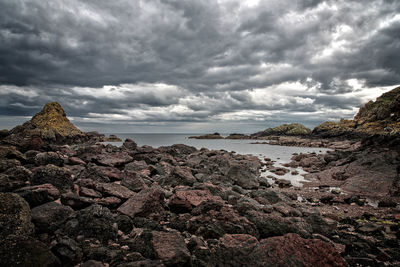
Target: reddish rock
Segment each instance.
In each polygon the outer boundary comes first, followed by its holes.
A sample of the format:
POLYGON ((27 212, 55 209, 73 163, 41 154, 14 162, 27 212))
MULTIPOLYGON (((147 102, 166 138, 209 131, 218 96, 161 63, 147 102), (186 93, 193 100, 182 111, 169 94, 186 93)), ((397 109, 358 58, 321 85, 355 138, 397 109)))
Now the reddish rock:
POLYGON ((86 165, 86 162, 81 159, 77 157, 69 157, 68 160, 68 164, 73 165, 86 165))
POLYGON ((137 148, 137 144, 132 140, 130 139, 126 139, 123 144, 122 146, 124 146, 122 147, 128 150, 135 150, 137 148))
POLYGON ((312 267, 317 266, 348 266, 338 252, 329 244, 318 239, 304 239, 296 234, 286 234, 285 236, 273 237, 261 240, 257 247, 253 251, 250 256, 254 260, 254 264, 249 264, 249 266, 308 266, 312 267))
POLYGON ((128 163, 133 161, 133 158, 126 152, 118 152, 114 153, 106 153, 97 155, 95 159, 95 161, 101 165, 106 166, 116 167, 117 166, 121 166, 128 163))
POLYGON ((258 240, 253 236, 245 234, 227 234, 219 239, 217 248, 214 255, 215 263, 219 266, 249 266, 249 256, 258 244, 258 240))
POLYGON ((165 176, 165 177, 161 182, 162 185, 170 185, 174 187, 180 185, 186 185, 191 186, 196 182, 196 178, 192 175, 190 168, 186 167, 181 167, 178 166, 174 167, 170 175, 165 176))
POLYGON ((106 198, 102 198, 94 199, 93 202, 101 205, 104 206, 111 208, 116 208, 121 202, 121 200, 119 198, 115 197, 104 197, 106 198))
POLYGON ((147 188, 147 186, 143 180, 137 172, 131 171, 125 171, 123 180, 121 181, 121 185, 125 186, 126 187, 135 192, 138 192, 142 190, 143 189, 147 188))
POLYGON ((221 197, 212 195, 209 190, 185 190, 183 191, 178 191, 170 198, 169 205, 170 209, 176 212, 190 212, 194 208, 198 206, 202 203, 211 201, 224 203, 221 197))
POLYGON ((152 232, 153 237, 151 241, 153 246, 156 257, 162 261, 165 265, 170 266, 175 266, 179 265, 179 266, 183 265, 189 261, 190 257, 190 253, 185 244, 183 237, 177 232, 152 232))
POLYGON ((146 216, 152 213, 155 213, 163 210, 164 200, 164 194, 162 190, 158 188, 151 188, 145 189, 134 195, 118 208, 118 211, 124 214, 132 217, 137 215, 138 216, 146 216))
POLYGON ((91 197, 96 198, 101 198, 102 196, 102 194, 101 193, 89 188, 84 187, 80 187, 79 191, 81 196, 91 197))
POLYGON ((202 236, 205 238, 219 238, 226 234, 249 234, 254 236, 258 236, 258 232, 254 224, 250 222, 247 218, 239 215, 236 211, 229 207, 224 206, 219 210, 211 210, 190 218, 186 224, 188 231, 197 235, 202 236))
POLYGON ((135 193, 124 186, 116 183, 99 183, 95 185, 95 189, 98 191, 99 191, 104 194, 106 194, 117 197, 123 199, 127 199, 133 196, 135 193))
POLYGON ((34 186, 29 186, 21 188, 15 192, 24 198, 29 204, 31 208, 57 199, 60 197, 60 193, 58 189, 54 186, 51 184, 44 184, 40 185, 34 186))

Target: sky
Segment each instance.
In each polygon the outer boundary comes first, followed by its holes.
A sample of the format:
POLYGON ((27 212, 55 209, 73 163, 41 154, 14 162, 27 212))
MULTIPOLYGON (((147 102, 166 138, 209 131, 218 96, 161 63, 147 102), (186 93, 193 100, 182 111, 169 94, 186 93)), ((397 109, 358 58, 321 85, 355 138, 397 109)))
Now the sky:
POLYGON ((39 111, 46 102, 57 101, 63 106, 72 122, 82 130, 115 133, 141 132, 198 133, 217 132, 226 133, 251 133, 284 123, 298 122, 312 128, 324 121, 352 118, 363 104, 400 85, 400 0, 390 0, 166 0, 0 0, 0 128, 10 128, 22 123, 39 111))

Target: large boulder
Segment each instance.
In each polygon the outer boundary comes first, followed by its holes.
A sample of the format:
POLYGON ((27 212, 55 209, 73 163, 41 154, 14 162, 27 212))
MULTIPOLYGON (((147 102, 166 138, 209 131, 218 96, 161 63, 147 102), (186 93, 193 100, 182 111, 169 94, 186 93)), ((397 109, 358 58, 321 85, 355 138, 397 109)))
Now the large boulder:
POLYGON ((209 190, 180 190, 172 195, 169 201, 169 207, 172 211, 177 212, 191 212, 193 208, 197 207, 201 204, 205 202, 219 202, 223 203, 224 202, 221 197, 212 195, 209 190))
POLYGON ((250 262, 249 266, 308 266, 310 267, 315 266, 338 266, 345 267, 347 264, 337 251, 329 244, 318 239, 304 239, 296 234, 287 234, 283 236, 268 238, 260 241, 258 245, 250 255, 250 262))
POLYGON ((74 189, 73 188, 73 182, 72 173, 67 169, 63 167, 58 167, 54 165, 50 164, 39 168, 35 173, 31 181, 31 185, 37 185, 49 183, 53 185, 62 192, 74 189))
POLYGON ((31 214, 29 206, 27 202, 23 198, 16 194, 12 193, 0 193, 0 236, 2 239, 10 235, 29 235, 33 233, 34 228, 31 222, 31 214))
POLYGON ((154 231, 153 233, 151 242, 153 246, 156 257, 162 261, 166 266, 182 266, 190 260, 190 255, 189 251, 186 246, 184 238, 177 232, 158 232, 154 231))
POLYGON ((150 188, 144 189, 138 193, 137 193, 130 198, 123 204, 118 208, 118 211, 123 214, 133 217, 136 216, 140 216, 145 217, 153 213, 157 213, 163 210, 164 202, 164 195, 163 191, 159 188, 154 188, 150 188))
POLYGON ((76 218, 73 218, 66 222, 60 232, 66 234, 71 237, 75 237, 82 234, 85 238, 95 238, 99 240, 104 243, 106 243, 110 240, 115 240, 117 236, 118 227, 114 216, 108 208, 101 206, 97 204, 94 204, 82 210, 81 210, 76 213, 76 218))
POLYGON ((55 202, 50 202, 36 207, 31 210, 32 216, 32 221, 35 225, 36 229, 40 232, 52 232, 58 229, 58 227, 66 221, 73 212, 73 209, 67 206, 64 206, 55 202))

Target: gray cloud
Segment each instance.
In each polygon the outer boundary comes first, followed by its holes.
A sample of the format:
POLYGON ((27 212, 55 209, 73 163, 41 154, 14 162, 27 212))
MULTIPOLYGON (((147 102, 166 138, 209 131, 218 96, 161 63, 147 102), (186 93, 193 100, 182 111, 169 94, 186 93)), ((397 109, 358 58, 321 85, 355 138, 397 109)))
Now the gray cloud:
POLYGON ((327 119, 336 119, 343 116, 351 117, 362 103, 399 84, 400 70, 399 50, 400 46, 400 2, 387 0, 361 1, 306 0, 286 1, 271 0, 259 1, 214 0, 192 1, 165 0, 135 1, 78 0, 64 1, 21 0, 23 1, 0 1, 0 116, 31 116, 47 101, 59 101, 78 124, 85 125, 115 123, 178 122, 189 125, 190 121, 206 123, 231 121, 261 126, 290 120, 303 122, 312 126, 327 119))

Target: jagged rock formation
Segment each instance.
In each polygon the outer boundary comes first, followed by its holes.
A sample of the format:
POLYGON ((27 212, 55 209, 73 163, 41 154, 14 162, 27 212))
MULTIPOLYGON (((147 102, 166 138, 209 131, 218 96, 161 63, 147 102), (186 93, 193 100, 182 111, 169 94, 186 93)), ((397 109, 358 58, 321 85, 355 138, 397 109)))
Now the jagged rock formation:
POLYGON ((293 123, 291 124, 283 124, 279 126, 271 128, 269 128, 265 130, 251 135, 253 137, 277 136, 302 136, 311 134, 311 130, 304 126, 304 125, 297 123, 293 123))
POLYGON ((34 116, 28 123, 32 124, 36 128, 40 129, 41 131, 42 138, 47 139, 54 139, 58 136, 65 137, 72 137, 77 135, 81 135, 84 133, 81 131, 71 123, 67 117, 65 112, 59 103, 55 102, 51 102, 46 104, 41 111, 34 116))
POLYGON ((1 143, 6 144, 13 145, 25 151, 31 149, 39 149, 49 143, 79 143, 86 142, 90 140, 97 141, 102 141, 105 139, 104 135, 94 132, 86 134, 84 133, 71 123, 67 117, 65 112, 59 103, 55 102, 51 102, 46 104, 40 112, 33 116, 31 120, 26 122, 22 125, 17 126, 8 132, 2 131, 0 138, 1 143))
POLYGON ((356 138, 365 137, 377 134, 382 135, 394 135, 400 133, 400 87, 398 87, 386 93, 385 93, 376 99, 376 101, 370 101, 361 108, 353 120, 345 120, 343 119, 338 122, 325 122, 314 128, 312 135, 324 137, 335 137, 356 138))

